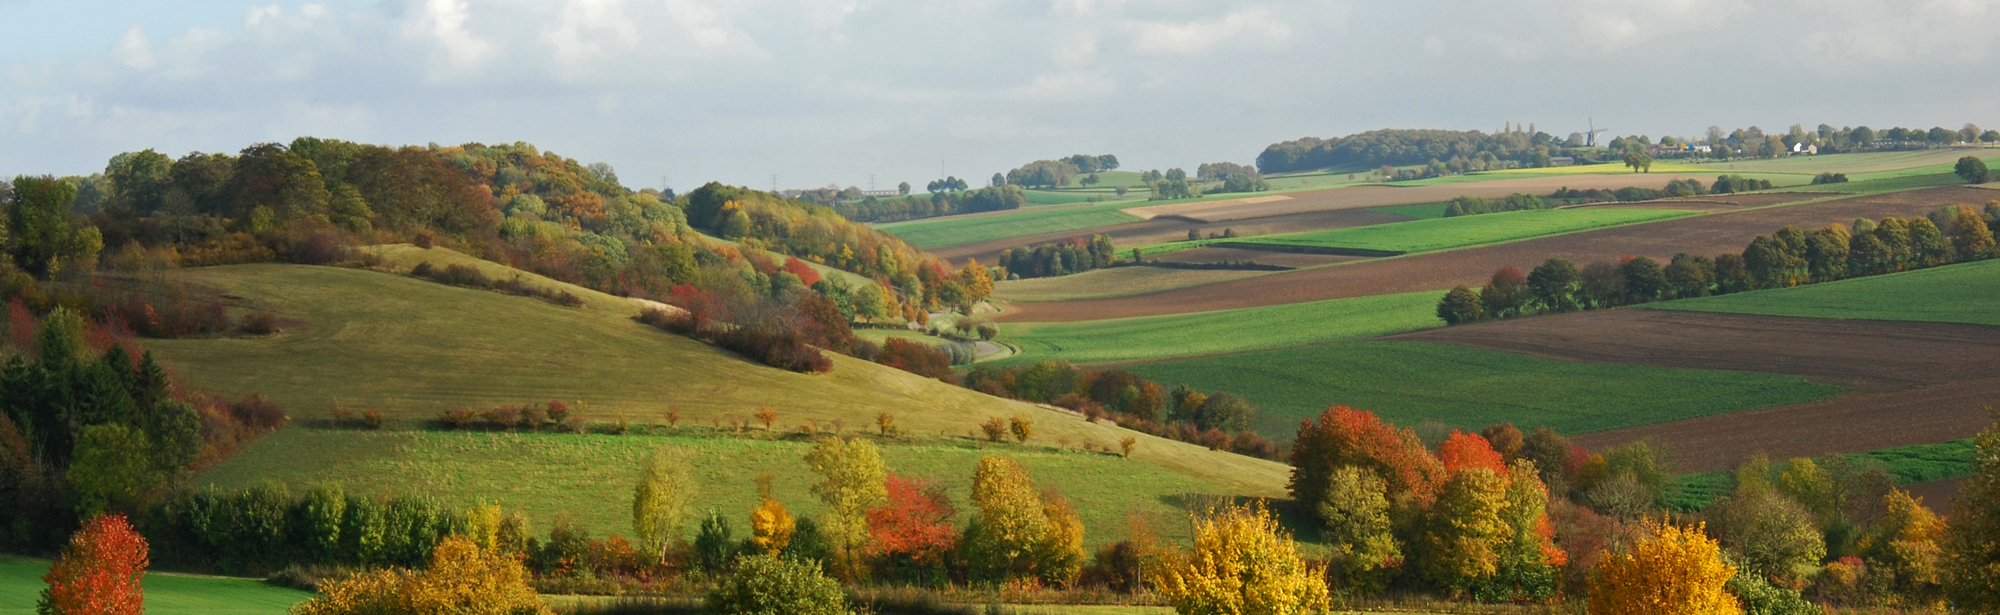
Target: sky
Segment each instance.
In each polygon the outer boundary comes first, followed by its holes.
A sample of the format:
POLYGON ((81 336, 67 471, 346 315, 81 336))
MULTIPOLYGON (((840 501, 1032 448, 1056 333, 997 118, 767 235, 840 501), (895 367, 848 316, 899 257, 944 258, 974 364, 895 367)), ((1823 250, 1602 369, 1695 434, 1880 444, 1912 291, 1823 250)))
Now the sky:
POLYGON ((1128 170, 1183 167, 1218 161, 1249 163, 1271 142, 1394 127, 1493 131, 1517 121, 1563 137, 1593 121, 1615 134, 1700 135, 1707 127, 1874 126, 2000 125, 2000 0, 1359 0, 1215 2, 1196 0, 406 0, 251 3, 223 0, 0 0, 0 175, 97 173, 115 153, 150 148, 177 157, 190 151, 223 152, 304 135, 390 145, 527 142, 584 162, 609 162, 628 186, 692 188, 708 181, 782 188, 922 184, 947 174, 974 180, 1035 160, 1080 153, 1117 155, 1128 170))

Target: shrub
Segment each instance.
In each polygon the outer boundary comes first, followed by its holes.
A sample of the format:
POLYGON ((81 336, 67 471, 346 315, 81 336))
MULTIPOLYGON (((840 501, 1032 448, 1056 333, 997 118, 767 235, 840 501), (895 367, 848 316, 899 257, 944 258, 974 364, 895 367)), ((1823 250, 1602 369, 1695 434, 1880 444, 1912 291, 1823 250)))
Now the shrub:
POLYGON ((528 584, 528 576, 519 559, 495 550, 482 550, 471 539, 454 536, 440 542, 423 571, 382 570, 352 575, 345 579, 323 585, 319 596, 293 608, 292 613, 299 615, 410 615, 429 613, 506 613, 510 615, 545 615, 553 612, 528 584))
POLYGON ((268 311, 259 311, 244 315, 242 319, 241 330, 247 334, 260 336, 273 334, 280 331, 278 319, 274 314, 268 311))
POLYGON ((900 338, 888 338, 876 360, 880 364, 930 378, 948 380, 952 374, 951 368, 952 360, 946 353, 929 345, 900 338))
POLYGON ((1032 421, 1026 417, 1018 415, 1007 420, 1009 430, 1019 443, 1025 443, 1034 433, 1032 421))
POLYGON ((253 394, 230 404, 230 411, 234 418, 246 426, 256 430, 270 430, 280 428, 290 419, 278 405, 257 394, 253 394))
POLYGON ((757 555, 741 559, 729 579, 720 584, 708 597, 709 608, 722 615, 846 615, 852 612, 838 583, 827 577, 815 566, 785 558, 767 555, 757 555))
POLYGON ((1718 544, 1706 536, 1700 526, 1689 528, 1669 525, 1652 528, 1629 553, 1607 555, 1600 561, 1588 595, 1588 612, 1592 615, 1624 615, 1636 613, 1668 613, 1698 615, 1734 615, 1742 613, 1737 600, 1725 590, 1725 584, 1737 571, 1722 561, 1718 544))
POLYGON ((993 417, 981 424, 981 428, 989 440, 995 442, 1000 442, 1007 435, 1008 427, 1007 421, 998 417, 993 417))
POLYGON ((468 428, 476 421, 477 417, 474 411, 468 408, 457 408, 440 411, 437 421, 448 429, 463 430, 468 428))
POLYGON ((370 430, 378 430, 382 428, 386 421, 385 417, 380 410, 373 408, 367 408, 361 414, 361 419, 363 427, 370 430))
POLYGON ((73 536, 59 559, 42 578, 47 584, 38 603, 38 612, 49 615, 140 615, 143 610, 143 593, 139 583, 148 564, 148 544, 121 515, 93 517, 73 536))

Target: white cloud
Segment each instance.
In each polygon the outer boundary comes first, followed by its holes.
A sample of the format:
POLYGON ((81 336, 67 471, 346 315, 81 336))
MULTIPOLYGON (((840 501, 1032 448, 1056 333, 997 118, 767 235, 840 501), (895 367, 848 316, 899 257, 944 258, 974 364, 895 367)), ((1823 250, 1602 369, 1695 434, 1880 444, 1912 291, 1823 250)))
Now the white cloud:
MULTIPOLYGON (((1598 51, 1608 53, 1635 48, 1656 40, 1672 38, 1690 33, 1720 28, 1749 13, 1753 9, 1743 0, 1559 0, 1560 9, 1574 25, 1575 32, 1584 44, 1598 51)), ((1783 29, 1770 34, 1783 36, 1783 29)))
POLYGON ((639 33, 625 11, 626 0, 569 0, 565 5, 560 20, 544 37, 554 47, 558 57, 566 63, 572 64, 629 50, 639 42, 639 33))
POLYGON ((443 49, 455 64, 470 65, 484 58, 493 47, 488 43, 474 38, 465 27, 468 17, 468 8, 465 0, 422 0, 423 4, 413 19, 406 23, 403 32, 406 37, 428 41, 443 49))
POLYGON ((1925 0, 1917 2, 1874 0, 1799 0, 1801 11, 1808 19, 1796 46, 1808 56, 1825 61, 1903 62, 1939 54, 1968 61, 1983 59, 1992 45, 2000 41, 2000 33, 1985 25, 2000 22, 2000 0, 1925 0))
POLYGON ((1291 35, 1291 27, 1276 18, 1268 9, 1255 8, 1231 13, 1218 20, 1181 23, 1147 23, 1139 25, 1139 36, 1134 47, 1140 51, 1188 54, 1202 51, 1228 40, 1240 37, 1262 40, 1283 41, 1291 35))
POLYGON ((135 25, 130 28, 119 40, 112 52, 113 58, 128 67, 141 70, 151 68, 156 62, 150 41, 143 27, 135 25))
POLYGON ((689 35, 694 43, 704 48, 718 48, 729 44, 734 34, 728 22, 714 8, 703 3, 692 0, 667 0, 667 11, 674 23, 689 35))

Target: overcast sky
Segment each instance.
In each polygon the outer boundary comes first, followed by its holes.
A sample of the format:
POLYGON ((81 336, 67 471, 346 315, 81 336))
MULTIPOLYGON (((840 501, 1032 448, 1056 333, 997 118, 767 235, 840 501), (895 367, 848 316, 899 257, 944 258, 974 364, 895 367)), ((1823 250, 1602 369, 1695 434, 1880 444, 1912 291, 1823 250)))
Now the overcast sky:
POLYGON ((252 143, 310 135, 384 144, 527 141, 586 162, 610 162, 629 187, 659 186, 663 175, 682 191, 712 179, 768 189, 774 173, 782 187, 922 183, 946 173, 979 180, 1026 161, 1078 153, 1114 153, 1131 169, 1249 161, 1270 142, 1388 127, 1497 130, 1505 121, 1528 122, 1562 137, 1592 119, 1617 134, 1696 135, 1712 124, 1782 130, 1791 124, 2000 127, 2000 0, 1582 0, 1186 1, 410 0, 249 3, 225 0, 0 0, 0 175, 94 173, 116 152, 152 148, 176 157, 191 150, 235 152, 252 143))

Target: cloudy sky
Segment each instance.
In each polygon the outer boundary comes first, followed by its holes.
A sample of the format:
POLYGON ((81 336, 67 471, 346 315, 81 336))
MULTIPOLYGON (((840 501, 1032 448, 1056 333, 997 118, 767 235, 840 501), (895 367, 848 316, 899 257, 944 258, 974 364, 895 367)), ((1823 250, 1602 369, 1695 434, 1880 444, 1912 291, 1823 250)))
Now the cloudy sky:
POLYGON ((689 188, 711 179, 756 186, 868 185, 921 184, 944 173, 978 179, 1026 161, 1083 152, 1117 154, 1128 168, 1162 168, 1225 160, 1248 163, 1271 142, 1396 126, 1494 130, 1511 120, 1564 136, 1592 119, 1620 134, 1697 134, 1707 127, 1807 125, 2000 126, 2000 0, 1434 0, 1213 2, 1198 0, 405 0, 250 3, 226 0, 0 0, 0 175, 93 173, 120 150, 225 151, 306 134, 385 144, 527 141, 580 160, 610 162, 628 185, 689 188))

